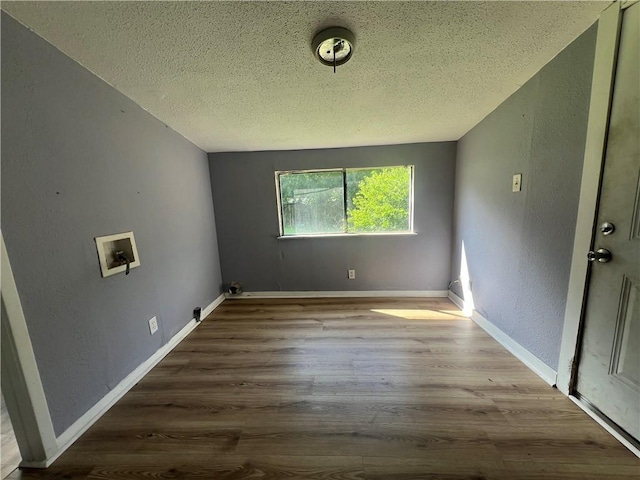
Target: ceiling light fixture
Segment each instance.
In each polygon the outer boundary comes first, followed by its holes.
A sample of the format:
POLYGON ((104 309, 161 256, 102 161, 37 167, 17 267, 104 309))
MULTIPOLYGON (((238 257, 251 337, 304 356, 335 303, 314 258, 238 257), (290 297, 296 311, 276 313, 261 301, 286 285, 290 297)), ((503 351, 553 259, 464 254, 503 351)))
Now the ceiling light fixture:
POLYGON ((354 48, 355 38, 352 32, 342 27, 332 27, 318 32, 312 42, 312 48, 317 59, 324 65, 329 66, 333 66, 334 74, 336 71, 336 67, 344 64, 351 59, 354 48))

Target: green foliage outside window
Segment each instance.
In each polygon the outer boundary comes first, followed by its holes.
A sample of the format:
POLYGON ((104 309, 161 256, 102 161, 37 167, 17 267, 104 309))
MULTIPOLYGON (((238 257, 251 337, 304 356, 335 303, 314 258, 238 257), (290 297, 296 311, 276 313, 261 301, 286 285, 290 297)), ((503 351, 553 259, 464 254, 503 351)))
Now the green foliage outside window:
POLYGON ((412 167, 407 166, 367 169, 347 169, 304 172, 283 172, 278 174, 280 194, 282 228, 284 235, 313 235, 339 233, 376 233, 409 231, 411 227, 410 213, 411 209, 412 167))
POLYGON ((378 232, 405 231, 409 230, 409 215, 411 176, 410 168, 406 167, 375 169, 358 183, 358 189, 351 202, 353 207, 348 210, 348 221, 349 231, 358 232, 378 232))

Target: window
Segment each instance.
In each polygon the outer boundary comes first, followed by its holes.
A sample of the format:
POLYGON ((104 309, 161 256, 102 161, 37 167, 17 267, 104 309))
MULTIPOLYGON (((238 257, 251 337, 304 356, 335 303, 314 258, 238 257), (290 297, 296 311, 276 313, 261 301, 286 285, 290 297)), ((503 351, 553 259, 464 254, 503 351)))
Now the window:
POLYGON ((413 166, 392 166, 394 167, 292 171, 276 172, 276 178, 281 236, 390 233, 410 233, 413 228, 413 166))

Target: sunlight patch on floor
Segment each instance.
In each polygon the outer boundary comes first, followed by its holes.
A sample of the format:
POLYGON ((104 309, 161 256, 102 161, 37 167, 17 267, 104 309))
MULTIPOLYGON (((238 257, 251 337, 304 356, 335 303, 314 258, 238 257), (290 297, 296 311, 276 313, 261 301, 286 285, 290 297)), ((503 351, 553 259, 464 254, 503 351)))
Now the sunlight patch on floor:
POLYGON ((452 310, 440 310, 418 309, 372 309, 373 312, 410 320, 468 320, 460 311, 452 310))

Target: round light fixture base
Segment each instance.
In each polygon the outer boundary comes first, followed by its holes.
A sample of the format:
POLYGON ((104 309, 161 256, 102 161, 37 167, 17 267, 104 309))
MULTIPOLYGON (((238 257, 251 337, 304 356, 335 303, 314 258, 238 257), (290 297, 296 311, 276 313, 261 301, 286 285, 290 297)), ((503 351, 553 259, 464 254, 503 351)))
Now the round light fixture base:
POLYGON ((312 48, 317 59, 324 65, 334 67, 342 65, 351 59, 354 49, 355 41, 355 37, 352 32, 342 27, 332 27, 321 31, 315 35, 312 41, 312 48))

